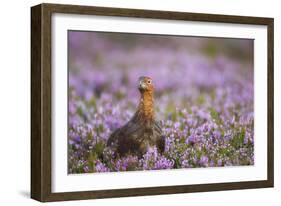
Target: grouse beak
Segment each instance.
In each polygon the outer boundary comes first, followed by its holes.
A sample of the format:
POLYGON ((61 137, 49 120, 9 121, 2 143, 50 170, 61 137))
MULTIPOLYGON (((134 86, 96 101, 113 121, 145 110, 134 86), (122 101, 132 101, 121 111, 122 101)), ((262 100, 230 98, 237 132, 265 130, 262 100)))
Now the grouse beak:
POLYGON ((142 80, 139 85, 139 90, 143 91, 144 90, 146 89, 146 86, 144 82, 143 84, 142 80))

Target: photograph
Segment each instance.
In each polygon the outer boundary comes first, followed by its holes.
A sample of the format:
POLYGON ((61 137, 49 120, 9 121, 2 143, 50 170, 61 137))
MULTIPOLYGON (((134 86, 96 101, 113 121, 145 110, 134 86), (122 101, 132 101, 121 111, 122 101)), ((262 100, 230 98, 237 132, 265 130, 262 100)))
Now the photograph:
POLYGON ((232 38, 220 38, 204 36, 186 36, 90 31, 67 30, 68 100, 68 151, 67 164, 68 174, 94 173, 173 169, 186 169, 188 176, 188 169, 193 168, 228 167, 255 166, 254 147, 254 39, 232 38))

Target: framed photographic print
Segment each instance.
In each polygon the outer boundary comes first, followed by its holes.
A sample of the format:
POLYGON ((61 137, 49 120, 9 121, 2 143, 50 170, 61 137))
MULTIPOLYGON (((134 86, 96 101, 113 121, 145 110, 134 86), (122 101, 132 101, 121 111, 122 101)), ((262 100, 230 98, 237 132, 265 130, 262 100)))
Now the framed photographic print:
POLYGON ((274 179, 273 148, 273 19, 269 18, 174 12, 67 5, 41 4, 31 8, 31 166, 31 197, 42 202, 67 200, 196 192, 273 187, 274 179))

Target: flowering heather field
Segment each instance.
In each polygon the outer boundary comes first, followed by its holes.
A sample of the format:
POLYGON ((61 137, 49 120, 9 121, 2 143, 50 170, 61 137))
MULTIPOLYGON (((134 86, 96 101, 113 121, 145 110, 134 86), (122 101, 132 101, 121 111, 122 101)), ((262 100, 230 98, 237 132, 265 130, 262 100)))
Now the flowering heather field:
POLYGON ((69 50, 69 103, 68 142, 68 173, 81 173, 182 168, 254 165, 254 121, 253 98, 254 94, 253 75, 253 42, 249 40, 220 39, 185 37, 176 37, 127 34, 115 34, 88 32, 78 32, 70 31, 68 40, 69 50), (155 87, 155 106, 157 118, 160 122, 165 138, 165 151, 161 156, 155 148, 151 148, 142 158, 130 155, 120 158, 114 158, 114 152, 106 144, 107 140, 112 132, 130 119, 136 110, 139 99, 139 93, 137 89, 138 76, 149 76, 153 79, 155 87))

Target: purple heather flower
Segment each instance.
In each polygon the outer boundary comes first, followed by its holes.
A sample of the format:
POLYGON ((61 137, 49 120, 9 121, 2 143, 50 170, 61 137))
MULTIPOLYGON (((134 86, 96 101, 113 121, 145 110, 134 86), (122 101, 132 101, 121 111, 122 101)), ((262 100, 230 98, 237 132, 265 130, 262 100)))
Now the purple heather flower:
POLYGON ((174 127, 177 131, 178 130, 180 126, 180 122, 176 122, 174 123, 174 127))
POLYGON ((192 134, 193 135, 190 135, 186 141, 187 144, 191 144, 192 145, 196 143, 197 142, 197 138, 196 135, 192 134))
POLYGON ((109 168, 106 167, 105 164, 101 163, 103 162, 97 161, 95 164, 95 171, 98 172, 109 172, 110 171, 109 168))
POLYGON ((168 159, 162 156, 160 157, 156 160, 153 170, 154 169, 169 169, 173 168, 174 162, 172 160, 168 160, 168 159))
POLYGON ((223 163, 221 159, 220 158, 217 162, 218 167, 219 166, 222 166, 223 163))
POLYGON ((202 156, 199 161, 199 164, 202 166, 208 166, 208 164, 209 158, 206 156, 202 156))

